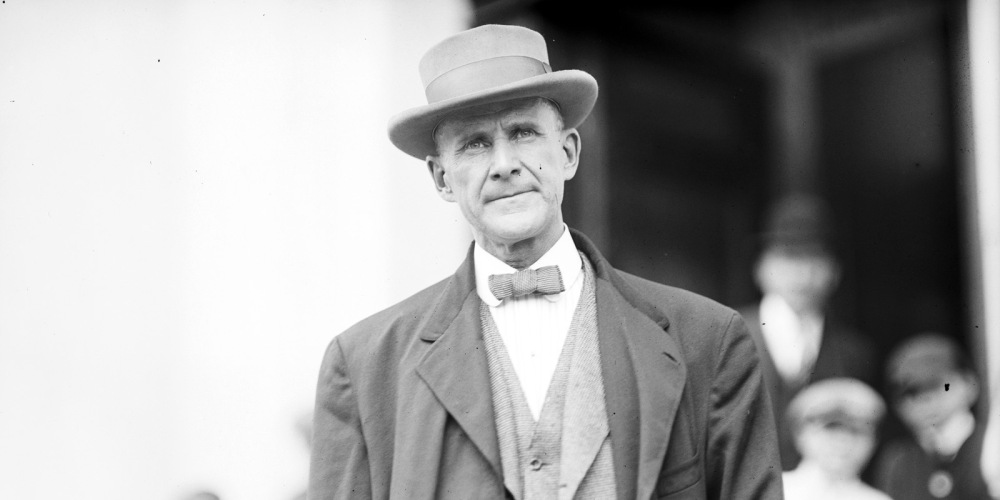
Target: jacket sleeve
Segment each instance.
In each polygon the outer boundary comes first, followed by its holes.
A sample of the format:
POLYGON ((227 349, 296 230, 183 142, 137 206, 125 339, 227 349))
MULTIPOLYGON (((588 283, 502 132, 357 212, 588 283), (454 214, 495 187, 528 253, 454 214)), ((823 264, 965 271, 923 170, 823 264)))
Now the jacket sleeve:
POLYGON ((371 497, 369 462, 355 392, 352 386, 347 366, 340 343, 336 337, 330 344, 323 361, 318 381, 314 415, 311 459, 307 499, 318 500, 371 497))
POLYGON ((708 453, 706 465, 709 473, 708 497, 714 499, 736 500, 743 499, 782 499, 783 495, 776 428, 769 397, 763 383, 758 355, 746 326, 740 316, 734 313, 725 334, 721 338, 710 400, 708 431, 708 453))

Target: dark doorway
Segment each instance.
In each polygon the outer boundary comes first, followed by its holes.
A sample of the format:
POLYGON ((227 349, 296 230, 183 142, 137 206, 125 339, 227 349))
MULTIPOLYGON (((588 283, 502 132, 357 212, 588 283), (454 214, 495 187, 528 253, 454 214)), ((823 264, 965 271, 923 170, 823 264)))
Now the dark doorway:
POLYGON ((584 148, 580 177, 567 185, 566 222, 587 232, 620 269, 657 281, 690 289, 735 307, 758 298, 751 274, 755 239, 767 204, 785 192, 802 190, 821 194, 831 204, 844 251, 845 279, 834 301, 837 313, 873 339, 884 353, 902 339, 924 330, 937 330, 967 343, 954 119, 954 3, 941 1, 755 2, 684 2, 652 7, 649 2, 584 3, 540 0, 476 2, 476 24, 499 22, 530 26, 546 35, 554 69, 577 68, 593 73, 602 87, 597 109, 582 129, 584 148))

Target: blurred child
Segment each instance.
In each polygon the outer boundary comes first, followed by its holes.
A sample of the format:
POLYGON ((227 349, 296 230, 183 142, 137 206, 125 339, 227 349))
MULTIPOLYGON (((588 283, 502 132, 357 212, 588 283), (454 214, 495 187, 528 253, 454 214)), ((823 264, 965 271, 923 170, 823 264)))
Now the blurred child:
POLYGON ((873 389, 859 380, 848 378, 833 378, 810 384, 790 402, 786 417, 797 449, 803 458, 796 468, 783 474, 785 500, 889 500, 890 497, 862 482, 859 475, 870 459, 875 447, 877 427, 885 413, 885 403, 873 389))
POLYGON ((972 410, 979 393, 978 380, 967 358, 955 342, 939 334, 925 333, 907 340, 893 351, 889 358, 886 369, 886 379, 893 409, 911 433, 888 444, 875 462, 875 484, 899 500, 932 500, 936 499, 973 500, 989 500, 980 465, 984 428, 977 422, 972 410))

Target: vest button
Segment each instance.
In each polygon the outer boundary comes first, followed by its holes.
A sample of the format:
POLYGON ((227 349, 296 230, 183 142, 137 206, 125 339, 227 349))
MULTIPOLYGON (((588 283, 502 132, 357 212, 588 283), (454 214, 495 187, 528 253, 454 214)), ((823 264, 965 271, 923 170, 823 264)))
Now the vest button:
POLYGON ((541 460, 537 458, 533 458, 529 463, 529 467, 530 466, 532 470, 537 471, 541 469, 542 465, 543 465, 541 460))

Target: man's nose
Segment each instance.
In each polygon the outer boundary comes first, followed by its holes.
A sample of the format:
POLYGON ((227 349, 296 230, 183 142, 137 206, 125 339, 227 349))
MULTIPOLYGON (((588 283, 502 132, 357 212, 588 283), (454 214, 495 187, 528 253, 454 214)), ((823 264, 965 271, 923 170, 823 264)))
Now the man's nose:
POLYGON ((520 175, 522 167, 519 160, 516 148, 510 141, 504 140, 499 140, 494 143, 492 154, 493 155, 490 176, 491 180, 499 180, 516 175, 520 175))

